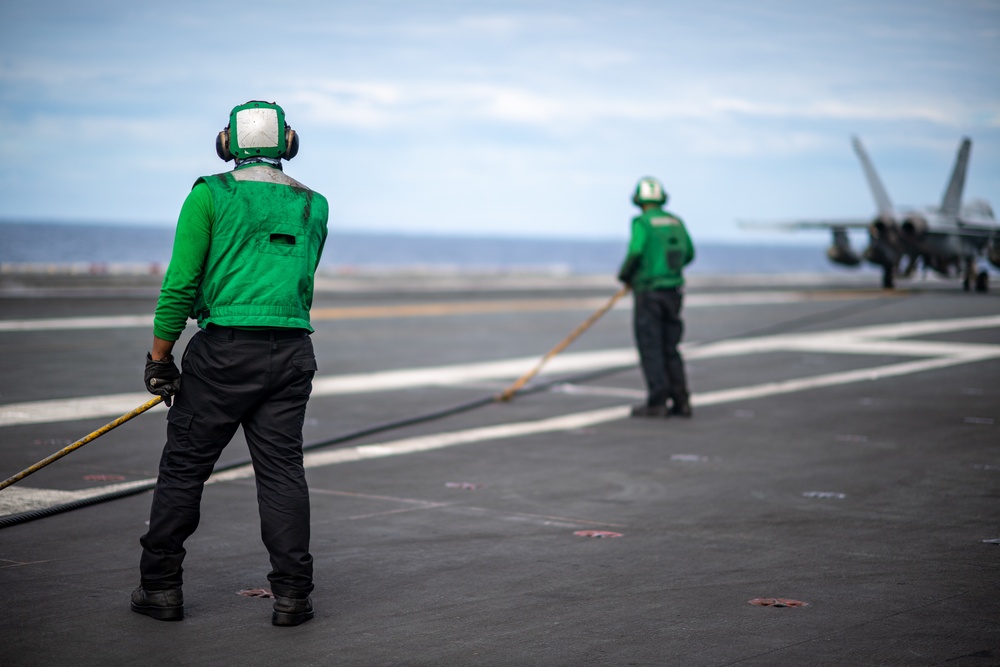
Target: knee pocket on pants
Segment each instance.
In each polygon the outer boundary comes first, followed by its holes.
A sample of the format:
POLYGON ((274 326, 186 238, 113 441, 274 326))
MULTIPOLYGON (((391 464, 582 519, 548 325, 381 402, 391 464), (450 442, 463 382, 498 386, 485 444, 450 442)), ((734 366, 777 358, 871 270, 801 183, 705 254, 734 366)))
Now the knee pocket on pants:
POLYGON ((172 407, 167 413, 168 430, 175 439, 181 442, 187 442, 189 439, 189 434, 194 417, 193 413, 186 412, 182 411, 176 407, 172 407))

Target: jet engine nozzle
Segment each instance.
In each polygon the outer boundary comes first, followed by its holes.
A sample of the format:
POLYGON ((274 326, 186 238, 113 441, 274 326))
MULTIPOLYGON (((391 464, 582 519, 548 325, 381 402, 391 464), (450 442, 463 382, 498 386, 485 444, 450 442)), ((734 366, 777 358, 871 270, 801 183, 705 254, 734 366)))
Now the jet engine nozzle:
POLYGON ((872 238, 885 241, 890 241, 896 236, 897 226, 895 220, 888 216, 883 215, 876 218, 872 223, 870 227, 870 234, 872 238))
POLYGON ((901 227, 901 231, 904 236, 911 239, 921 239, 926 236, 928 229, 928 223, 926 219, 920 216, 912 216, 903 221, 901 227))

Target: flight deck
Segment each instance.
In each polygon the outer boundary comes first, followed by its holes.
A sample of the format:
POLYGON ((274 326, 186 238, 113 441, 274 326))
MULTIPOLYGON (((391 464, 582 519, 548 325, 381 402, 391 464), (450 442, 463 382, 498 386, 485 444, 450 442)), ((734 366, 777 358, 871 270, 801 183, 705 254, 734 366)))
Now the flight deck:
MULTIPOLYGON (((953 282, 917 281, 890 292, 848 279, 693 279, 686 294, 684 352, 695 414, 691 419, 629 419, 629 408, 645 398, 631 333, 631 297, 626 297, 556 357, 511 401, 492 400, 615 293, 610 277, 401 277, 321 279, 313 308, 318 370, 305 422, 315 565, 315 619, 296 628, 272 627, 252 468, 240 433, 225 451, 204 493, 201 526, 187 544, 184 621, 164 624, 128 610, 164 434, 166 407, 159 405, 0 493, 0 654, 5 665, 104 664, 500 665, 1000 665, 1000 294, 964 292, 953 282)), ((156 291, 141 280, 112 284, 95 279, 89 285, 34 284, 0 293, 0 479, 14 474, 151 398, 143 389, 142 372, 156 291)))

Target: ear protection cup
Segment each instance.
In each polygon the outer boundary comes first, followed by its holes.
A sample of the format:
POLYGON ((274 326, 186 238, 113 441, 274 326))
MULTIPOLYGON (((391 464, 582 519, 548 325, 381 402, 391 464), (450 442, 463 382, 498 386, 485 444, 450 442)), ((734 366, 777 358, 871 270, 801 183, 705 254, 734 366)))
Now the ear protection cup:
POLYGON ((218 133, 216 140, 216 151, 218 156, 225 161, 229 161, 235 159, 229 148, 230 137, 229 126, 226 127, 226 128, 218 133))
POLYGON ((286 160, 290 160, 296 156, 299 148, 299 139, 297 134, 291 127, 286 125, 285 138, 286 147, 281 157, 286 160))

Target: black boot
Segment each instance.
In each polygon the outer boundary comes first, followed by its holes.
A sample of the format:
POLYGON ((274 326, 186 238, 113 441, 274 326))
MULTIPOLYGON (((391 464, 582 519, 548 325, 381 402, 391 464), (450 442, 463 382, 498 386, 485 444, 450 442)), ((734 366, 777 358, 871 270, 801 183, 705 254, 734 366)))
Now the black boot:
POLYGON ((178 588, 159 591, 148 591, 141 586, 134 590, 131 596, 131 608, 134 612, 146 615, 158 620, 167 621, 177 621, 182 620, 184 615, 182 590, 178 588))
POLYGON ((631 410, 631 417, 657 417, 661 418, 670 416, 669 415, 666 405, 654 405, 643 404, 634 406, 631 410))
POLYGON ((686 398, 681 400, 674 399, 669 413, 674 416, 687 417, 692 417, 692 410, 689 402, 686 398))
POLYGON ((304 622, 313 618, 313 607, 309 596, 303 599, 280 596, 277 596, 273 605, 272 624, 278 626, 296 626, 304 622))

